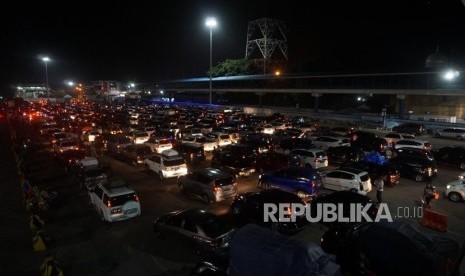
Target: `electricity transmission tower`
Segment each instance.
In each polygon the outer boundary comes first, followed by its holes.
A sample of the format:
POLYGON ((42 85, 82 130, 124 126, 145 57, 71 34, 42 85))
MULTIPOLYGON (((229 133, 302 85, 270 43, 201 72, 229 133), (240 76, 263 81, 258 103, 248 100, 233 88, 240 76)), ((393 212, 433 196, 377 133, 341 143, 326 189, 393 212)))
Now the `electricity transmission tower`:
POLYGON ((248 24, 246 51, 245 58, 250 59, 251 55, 255 48, 259 49, 263 58, 263 71, 266 75, 266 67, 277 47, 278 47, 285 59, 288 60, 287 35, 287 29, 284 22, 276 19, 264 18, 251 21, 248 24))

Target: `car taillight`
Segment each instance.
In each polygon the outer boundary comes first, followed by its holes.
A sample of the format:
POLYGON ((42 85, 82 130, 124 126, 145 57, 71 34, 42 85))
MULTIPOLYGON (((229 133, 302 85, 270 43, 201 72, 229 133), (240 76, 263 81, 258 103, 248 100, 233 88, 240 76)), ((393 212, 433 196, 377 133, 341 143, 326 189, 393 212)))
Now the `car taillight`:
POLYGON ((136 194, 135 199, 137 202, 140 202, 139 198, 136 194))
POLYGON ((237 186, 237 182, 235 182, 232 184, 235 189, 237 186))
POLYGON ((110 208, 112 207, 111 201, 109 199, 107 202, 107 207, 110 208))
POLYGON ((214 187, 214 192, 216 193, 222 190, 221 189, 220 187, 219 187, 214 187))

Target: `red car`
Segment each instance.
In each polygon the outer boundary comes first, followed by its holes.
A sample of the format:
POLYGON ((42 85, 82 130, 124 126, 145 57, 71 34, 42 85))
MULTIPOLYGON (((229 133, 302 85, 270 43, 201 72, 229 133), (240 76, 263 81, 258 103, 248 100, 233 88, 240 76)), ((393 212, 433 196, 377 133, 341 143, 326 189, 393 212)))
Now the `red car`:
POLYGON ((301 166, 302 164, 299 158, 295 156, 291 156, 276 152, 270 151, 271 152, 261 153, 257 159, 256 166, 256 170, 261 173, 269 171, 276 171, 280 169, 292 166, 301 166))

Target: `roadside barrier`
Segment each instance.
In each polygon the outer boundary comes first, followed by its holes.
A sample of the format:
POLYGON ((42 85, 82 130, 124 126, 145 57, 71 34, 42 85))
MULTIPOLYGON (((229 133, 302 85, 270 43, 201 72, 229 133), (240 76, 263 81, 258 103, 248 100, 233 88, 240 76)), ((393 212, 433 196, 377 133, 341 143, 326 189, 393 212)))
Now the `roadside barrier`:
POLYGON ((32 238, 33 246, 33 250, 36 251, 42 251, 47 249, 47 248, 45 244, 45 238, 41 231, 39 230, 40 231, 36 231, 36 233, 34 237, 32 238))
POLYGON ((429 209, 424 209, 423 215, 421 223, 423 226, 428 228, 442 232, 446 232, 447 230, 447 216, 443 214, 441 214, 437 212, 432 211, 429 209))
POLYGON ((44 276, 64 276, 63 270, 60 263, 54 259, 52 255, 48 254, 45 259, 43 264, 41 266, 41 275, 44 276))

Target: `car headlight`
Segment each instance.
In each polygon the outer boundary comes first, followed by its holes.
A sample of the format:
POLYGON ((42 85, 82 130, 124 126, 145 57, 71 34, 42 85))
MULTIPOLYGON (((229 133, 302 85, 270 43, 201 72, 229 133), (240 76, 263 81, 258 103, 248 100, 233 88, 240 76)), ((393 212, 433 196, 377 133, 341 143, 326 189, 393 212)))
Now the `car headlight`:
POLYGON ((262 175, 259 175, 258 178, 261 179, 262 177, 262 175))
POLYGON ((447 185, 446 188, 446 189, 450 189, 451 185, 447 185))

